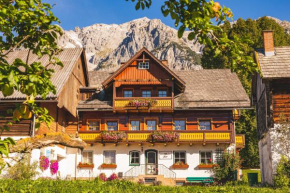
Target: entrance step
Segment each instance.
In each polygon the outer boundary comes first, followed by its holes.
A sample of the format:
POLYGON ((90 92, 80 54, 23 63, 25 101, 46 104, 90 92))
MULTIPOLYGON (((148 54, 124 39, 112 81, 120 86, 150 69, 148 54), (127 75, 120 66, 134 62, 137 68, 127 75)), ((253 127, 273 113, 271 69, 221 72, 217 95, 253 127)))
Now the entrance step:
POLYGON ((163 184, 161 185, 168 186, 175 186, 175 180, 170 178, 164 178, 164 175, 140 175, 137 177, 132 181, 137 182, 140 180, 144 180, 145 182, 145 184, 154 184, 152 183, 160 181, 163 184))

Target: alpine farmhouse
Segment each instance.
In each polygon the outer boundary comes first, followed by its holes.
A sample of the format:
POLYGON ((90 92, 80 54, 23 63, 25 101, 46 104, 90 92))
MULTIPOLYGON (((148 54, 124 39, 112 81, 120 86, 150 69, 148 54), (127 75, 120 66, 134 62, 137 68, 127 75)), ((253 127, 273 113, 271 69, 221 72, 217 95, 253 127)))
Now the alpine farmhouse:
POLYGON ((273 178, 276 173, 277 165, 282 155, 286 155, 290 156, 289 147, 290 149, 290 134, 280 133, 281 127, 283 127, 282 123, 286 121, 286 124, 289 124, 290 112, 290 47, 274 47, 273 31, 263 31, 264 44, 264 48, 255 50, 256 61, 259 67, 260 73, 256 73, 253 77, 252 84, 252 103, 256 108, 257 125, 259 142, 259 146, 260 162, 262 183, 273 184, 273 178))
MULTIPOLYGON (((235 131, 235 121, 239 119, 240 109, 250 108, 250 101, 236 74, 227 69, 186 71, 172 71, 168 66, 167 61, 160 61, 144 47, 125 63, 121 64, 120 68, 114 72, 96 71, 89 72, 89 86, 85 81, 72 87, 68 86, 67 92, 73 92, 64 99, 59 93, 54 100, 56 107, 60 108, 57 100, 68 105, 62 107, 66 111, 74 108, 71 113, 64 113, 64 120, 56 119, 61 126, 63 132, 74 133, 88 144, 84 150, 56 146, 37 149, 32 152, 32 160, 38 160, 40 155, 53 156, 60 161, 60 170, 58 175, 62 178, 76 178, 89 179, 104 173, 108 176, 115 173, 120 177, 137 181, 141 179, 149 183, 153 181, 162 181, 164 185, 182 184, 190 177, 201 177, 205 178, 214 177, 210 169, 217 160, 222 158, 223 151, 238 151, 246 145, 244 135, 238 135, 235 131), (77 106, 66 102, 76 97, 78 102, 77 106), (75 117, 72 122, 70 117, 75 117)), ((86 80, 86 71, 76 66, 77 71, 61 71, 75 77, 77 72, 86 80)), ((5 99, 1 99, 2 103, 6 105, 5 99)), ((87 66, 84 60, 83 69, 87 66)), ((9 102, 13 102, 17 99, 10 99, 9 102)), ((39 103, 46 104, 44 100, 39 103)), ((57 81, 55 85, 59 88, 57 81)))

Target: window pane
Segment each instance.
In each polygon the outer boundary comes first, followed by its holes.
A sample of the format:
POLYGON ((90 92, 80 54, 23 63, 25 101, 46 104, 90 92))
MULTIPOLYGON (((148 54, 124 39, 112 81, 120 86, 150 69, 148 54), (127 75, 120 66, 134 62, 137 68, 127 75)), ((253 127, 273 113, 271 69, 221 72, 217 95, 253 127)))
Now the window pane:
POLYGON ((107 123, 107 130, 112 131, 117 131, 117 127, 118 123, 117 122, 109 121, 107 123))
POLYGON ((175 130, 185 130, 185 121, 183 120, 175 120, 174 123, 175 130))
POLYGON ((147 122, 147 130, 156 130, 156 121, 154 120, 147 120, 146 124, 147 122))
POLYGON ((131 121, 131 130, 140 130, 140 122, 138 121, 131 121))
POLYGON ((212 161, 212 152, 200 152, 201 162, 201 163, 208 164, 212 163, 213 159, 212 161))
POLYGON ((82 155, 82 162, 85 163, 93 163, 93 152, 83 152, 82 155))
POLYGON ((166 97, 167 95, 167 91, 165 90, 159 90, 158 92, 158 96, 161 97, 166 97))
POLYGON ((142 97, 151 97, 151 91, 147 90, 143 90, 142 93, 142 97))
POLYGON ((199 121, 200 129, 201 130, 211 130, 211 122, 209 121, 199 121))
POLYGON ((124 91, 124 97, 132 97, 133 93, 132 91, 124 91))
POLYGON ((140 163, 139 160, 140 160, 139 156, 140 156, 139 152, 135 151, 131 152, 130 153, 130 158, 131 156, 130 163, 131 164, 139 164, 140 163))
POLYGON ((108 164, 115 163, 116 163, 115 156, 115 151, 104 151, 104 162, 108 164))
POLYGON ((179 151, 175 152, 174 151, 174 156, 175 160, 174 158, 174 163, 180 162, 185 163, 186 163, 186 152, 182 151, 178 152, 179 151))
POLYGON ((149 62, 146 62, 142 63, 144 62, 139 62, 138 65, 138 69, 149 69, 149 62))

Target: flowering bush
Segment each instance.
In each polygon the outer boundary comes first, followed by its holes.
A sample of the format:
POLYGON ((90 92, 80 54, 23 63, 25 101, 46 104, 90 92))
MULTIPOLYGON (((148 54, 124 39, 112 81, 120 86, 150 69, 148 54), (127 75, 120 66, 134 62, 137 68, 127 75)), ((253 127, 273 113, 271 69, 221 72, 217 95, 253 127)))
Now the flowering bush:
POLYGON ((59 168, 59 164, 57 160, 51 160, 50 163, 50 170, 52 175, 56 174, 59 168))
POLYGON ((179 138, 179 133, 173 132, 165 132, 155 131, 152 135, 153 139, 157 141, 165 141, 163 142, 173 141, 179 138))
POLYGON ((153 106, 157 104, 157 101, 153 99, 132 99, 134 100, 130 100, 128 106, 143 107, 148 107, 153 106))
POLYGON ((118 179, 118 176, 114 173, 110 175, 112 176, 109 177, 110 182, 111 181, 118 179))
POLYGON ((122 132, 108 131, 102 131, 101 134, 102 139, 107 140, 112 140, 117 141, 123 139, 127 137, 126 133, 122 132))
POLYGON ((39 160, 40 160, 39 166, 40 164, 40 169, 43 171, 47 169, 48 169, 49 165, 49 159, 45 156, 40 156, 39 160))
POLYGON ((99 179, 102 181, 107 181, 107 178, 105 173, 101 173, 99 176, 99 179))

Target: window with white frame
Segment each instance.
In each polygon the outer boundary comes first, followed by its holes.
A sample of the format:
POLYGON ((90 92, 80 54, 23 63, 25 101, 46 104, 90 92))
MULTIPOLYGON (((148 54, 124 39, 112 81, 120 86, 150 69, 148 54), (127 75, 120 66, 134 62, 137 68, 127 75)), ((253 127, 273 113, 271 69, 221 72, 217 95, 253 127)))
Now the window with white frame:
POLYGON ((149 62, 139 62, 138 65, 138 69, 149 69, 149 62))
POLYGON ((140 152, 138 151, 130 151, 130 161, 129 159, 130 163, 128 164, 133 165, 140 165, 140 152))
POLYGON ((96 120, 88 120, 88 130, 91 131, 99 131, 100 129, 100 122, 96 120))
POLYGON ((175 130, 186 130, 185 124, 185 120, 174 120, 174 126, 175 130))
POLYGON ((199 126, 200 130, 211 130, 211 121, 209 120, 199 120, 199 126))
POLYGON ((140 129, 140 121, 135 120, 131 120, 130 122, 131 130, 135 131, 139 131, 140 129))
POLYGON ((118 129, 118 122, 116 121, 107 121, 107 130, 110 131, 117 131, 118 129))
POLYGON ((142 93, 142 97, 151 97, 151 91, 149 90, 143 90, 142 93))
POLYGON ((185 164, 186 162, 186 152, 184 151, 174 151, 174 163, 181 163, 185 164))
POLYGON ((212 156, 212 152, 210 151, 200 151, 200 163, 205 164, 209 164, 213 163, 212 156))
POLYGON ((92 164, 93 162, 93 152, 91 151, 83 151, 82 154, 82 163, 88 163, 92 164))
POLYGON ((116 152, 114 151, 104 151, 104 163, 107 164, 116 164, 116 152))
POLYGON ((147 129, 148 130, 156 130, 156 120, 148 120, 146 121, 147 129))

